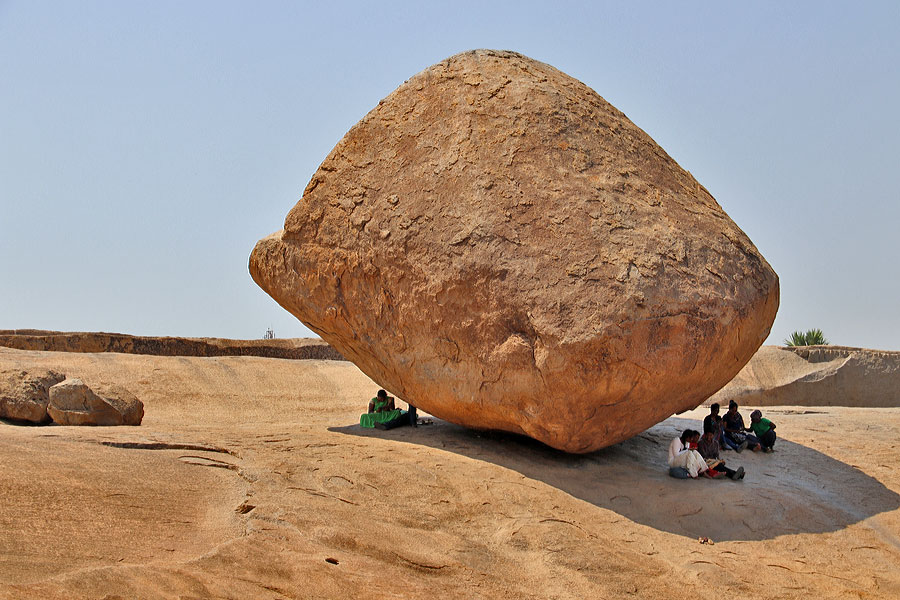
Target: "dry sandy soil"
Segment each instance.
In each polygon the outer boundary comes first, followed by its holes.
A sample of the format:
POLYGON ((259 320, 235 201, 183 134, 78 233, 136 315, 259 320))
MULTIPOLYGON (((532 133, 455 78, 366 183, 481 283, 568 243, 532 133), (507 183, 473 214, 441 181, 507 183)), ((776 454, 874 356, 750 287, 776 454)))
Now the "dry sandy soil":
POLYGON ((728 462, 748 469, 744 482, 671 479, 664 468, 667 443, 683 427, 698 427, 703 410, 677 415, 624 443, 584 456, 567 455, 518 436, 471 431, 445 422, 384 432, 358 428, 358 415, 377 387, 349 362, 242 357, 199 358, 44 352, 0 348, 0 368, 47 366, 91 382, 123 383, 145 402, 146 417, 141 427, 97 428, 0 424, 0 598, 623 598, 900 598, 900 450, 897 438, 900 408, 767 407, 781 437, 774 455, 726 453, 728 462))

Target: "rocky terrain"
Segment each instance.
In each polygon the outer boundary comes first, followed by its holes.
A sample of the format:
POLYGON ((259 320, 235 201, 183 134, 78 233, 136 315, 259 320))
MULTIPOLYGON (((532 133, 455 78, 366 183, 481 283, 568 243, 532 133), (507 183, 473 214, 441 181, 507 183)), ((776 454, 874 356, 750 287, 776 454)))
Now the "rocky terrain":
POLYGON ((789 404, 809 406, 900 407, 900 352, 833 346, 789 347, 763 346, 732 381, 707 401, 726 405, 730 399, 742 404, 764 406, 789 404))
POLYGON ((62 332, 28 329, 0 330, 0 347, 46 351, 69 352, 110 352, 164 356, 195 356, 202 357, 225 356, 258 356, 274 358, 344 360, 338 352, 320 339, 310 338, 260 339, 240 340, 217 338, 151 337, 113 333, 91 332, 62 332))
POLYGON ((7 370, 0 369, 0 418, 24 424, 45 424, 51 422, 62 425, 139 425, 143 415, 143 405, 130 391, 118 386, 94 390, 75 378, 67 379, 65 374, 47 369, 32 371, 16 368, 7 370))
POLYGON ((522 436, 474 431, 439 420, 434 425, 383 432, 358 428, 358 415, 377 387, 353 363, 329 360, 292 360, 247 356, 193 357, 84 352, 70 353, 0 348, 0 369, 58 370, 92 385, 102 382, 126 387, 144 402, 145 414, 141 427, 22 426, 0 423, 0 599, 351 598, 617 599, 622 598, 900 598, 900 447, 895 441, 900 419, 898 408, 766 407, 765 414, 777 423, 780 437, 775 454, 726 453, 727 462, 747 468, 745 481, 677 480, 667 476, 664 464, 668 441, 684 427, 699 427, 702 408, 672 417, 626 441, 583 455, 565 454, 522 436))

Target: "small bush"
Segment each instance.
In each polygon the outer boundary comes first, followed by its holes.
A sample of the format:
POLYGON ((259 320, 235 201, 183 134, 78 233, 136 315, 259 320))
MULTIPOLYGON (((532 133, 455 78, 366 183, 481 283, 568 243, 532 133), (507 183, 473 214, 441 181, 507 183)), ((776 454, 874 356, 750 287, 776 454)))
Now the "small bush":
POLYGON ((829 341, 825 338, 821 329, 810 329, 804 333, 796 330, 789 338, 784 340, 784 344, 787 346, 800 346, 823 345, 828 345, 829 341))

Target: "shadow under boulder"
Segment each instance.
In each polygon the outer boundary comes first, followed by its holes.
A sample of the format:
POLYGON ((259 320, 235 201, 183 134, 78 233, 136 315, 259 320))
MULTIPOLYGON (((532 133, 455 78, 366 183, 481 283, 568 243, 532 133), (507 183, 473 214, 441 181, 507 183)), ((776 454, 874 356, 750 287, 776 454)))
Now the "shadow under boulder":
POLYGON ((666 462, 668 443, 687 427, 697 428, 696 420, 672 417, 633 438, 589 454, 577 455, 560 452, 529 438, 503 432, 479 431, 436 420, 432 428, 402 428, 388 432, 363 429, 356 425, 328 428, 334 432, 363 437, 387 437, 495 464, 548 485, 598 507, 610 510, 632 521, 662 531, 693 538, 706 537, 719 541, 771 539, 783 535, 834 532, 900 506, 900 495, 861 470, 801 444, 779 438, 775 454, 726 452, 724 456, 731 467, 744 466, 748 473, 743 481, 681 480, 669 477, 666 462))

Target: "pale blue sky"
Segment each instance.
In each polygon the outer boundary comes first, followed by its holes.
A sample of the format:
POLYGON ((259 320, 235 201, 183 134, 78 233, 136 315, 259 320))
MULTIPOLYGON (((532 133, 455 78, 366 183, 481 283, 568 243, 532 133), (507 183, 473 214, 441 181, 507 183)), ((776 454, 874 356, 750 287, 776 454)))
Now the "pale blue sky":
POLYGON ((405 79, 447 56, 473 48, 511 49, 548 63, 585 82, 630 117, 700 181, 753 240, 781 277, 781 306, 769 343, 778 343, 795 329, 821 327, 833 343, 900 350, 900 267, 897 259, 900 193, 900 2, 777 2, 729 3, 651 2, 330 2, 107 2, 0 1, 0 327, 114 331, 137 334, 256 338, 272 325, 279 338, 310 333, 266 295, 248 277, 247 258, 256 240, 279 228, 318 165, 347 130, 405 79))

